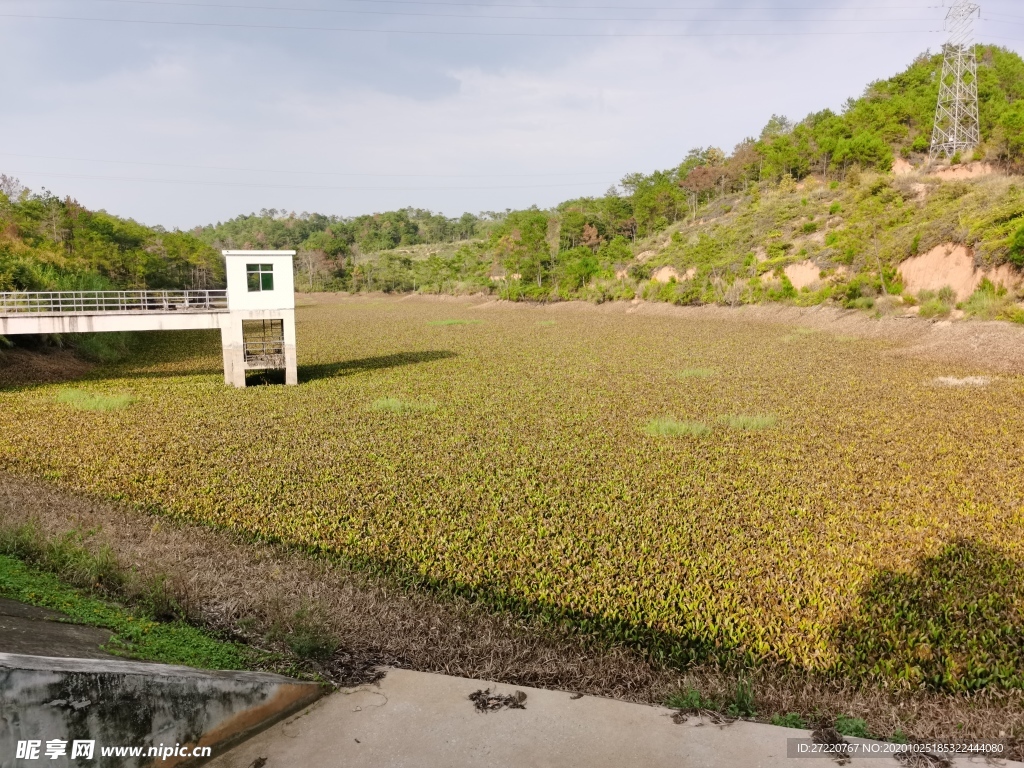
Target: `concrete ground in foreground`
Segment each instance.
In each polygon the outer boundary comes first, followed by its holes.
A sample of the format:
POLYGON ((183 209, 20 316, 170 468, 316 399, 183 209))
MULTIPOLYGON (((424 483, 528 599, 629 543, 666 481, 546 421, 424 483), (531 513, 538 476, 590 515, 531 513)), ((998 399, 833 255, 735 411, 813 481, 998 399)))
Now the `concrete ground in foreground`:
MULTIPOLYGON (((407 766, 420 768, 585 766, 592 768, 639 766, 683 768, 724 766, 810 768, 837 766, 832 758, 788 758, 787 739, 811 737, 809 732, 747 722, 717 725, 705 718, 691 717, 683 724, 675 724, 668 709, 587 696, 576 698, 565 692, 511 686, 392 668, 380 684, 339 691, 260 734, 209 764, 216 768, 290 768, 294 766, 396 767, 407 766), (525 709, 505 709, 484 713, 476 711, 468 695, 485 688, 500 694, 526 693, 525 709)), ((890 757, 855 758, 851 764, 884 768, 902 765, 890 757)))
POLYGON ((110 641, 111 633, 103 629, 65 622, 68 617, 59 612, 28 605, 0 597, 0 652, 14 654, 24 654, 50 657, 73 658, 110 659, 116 658, 99 647, 110 641))

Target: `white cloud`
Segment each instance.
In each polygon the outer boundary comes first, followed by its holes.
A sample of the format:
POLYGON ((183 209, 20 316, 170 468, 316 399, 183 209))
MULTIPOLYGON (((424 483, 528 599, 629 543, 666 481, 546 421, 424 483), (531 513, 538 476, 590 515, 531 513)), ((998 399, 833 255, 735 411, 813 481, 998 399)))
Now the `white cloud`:
MULTIPOLYGON (((75 196, 86 204, 152 223, 186 227, 268 207, 352 215, 409 205, 455 213, 557 202, 580 194, 599 194, 628 171, 672 167, 693 146, 715 144, 728 150, 746 135, 756 134, 773 111, 797 118, 823 107, 837 108, 871 80, 899 72, 926 46, 938 47, 942 36, 727 38, 618 38, 589 42, 532 39, 511 54, 505 40, 496 42, 493 56, 471 47, 416 40, 402 54, 354 36, 297 37, 254 46, 239 36, 196 40, 177 30, 133 41, 122 58, 104 59, 98 48, 76 49, 73 39, 64 55, 86 57, 76 71, 20 65, 18 81, 0 81, 6 119, 0 122, 0 152, 203 166, 369 174, 386 176, 325 176, 56 161, 0 155, 0 169, 18 173, 24 182, 75 196), (416 174, 477 175, 485 178, 417 178, 416 174), (189 182, 180 184, 122 180, 129 177, 189 182), (390 189, 314 189, 309 187, 385 187, 390 189), (450 187, 505 187, 454 190, 450 187)), ((0 25, 0 44, 24 28, 0 25)))

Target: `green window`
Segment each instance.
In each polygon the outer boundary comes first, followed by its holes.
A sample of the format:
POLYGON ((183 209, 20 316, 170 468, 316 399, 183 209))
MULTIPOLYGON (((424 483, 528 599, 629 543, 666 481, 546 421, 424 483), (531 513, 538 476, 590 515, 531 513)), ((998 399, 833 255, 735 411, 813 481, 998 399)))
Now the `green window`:
POLYGON ((248 264, 246 268, 248 289, 249 292, 270 291, 274 290, 273 273, 273 265, 269 264, 248 264))

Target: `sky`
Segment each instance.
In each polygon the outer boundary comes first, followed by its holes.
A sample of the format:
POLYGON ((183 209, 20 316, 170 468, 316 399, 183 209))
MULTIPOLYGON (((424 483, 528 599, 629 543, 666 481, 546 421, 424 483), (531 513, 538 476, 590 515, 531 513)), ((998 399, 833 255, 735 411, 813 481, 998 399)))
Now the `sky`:
MULTIPOLYGON (((692 147, 718 146, 728 151, 746 136, 757 135, 774 112, 796 119, 826 107, 839 110, 848 97, 859 96, 870 81, 895 75, 926 49, 939 50, 945 38, 941 0, 417 0, 0 0, 0 170, 25 184, 152 225, 184 229, 266 209, 351 216, 412 206, 454 215, 537 206, 544 208, 575 197, 602 194, 627 173, 674 167, 692 147)), ((1024 13, 1017 0, 985 0, 976 38, 1024 52, 1024 13)))

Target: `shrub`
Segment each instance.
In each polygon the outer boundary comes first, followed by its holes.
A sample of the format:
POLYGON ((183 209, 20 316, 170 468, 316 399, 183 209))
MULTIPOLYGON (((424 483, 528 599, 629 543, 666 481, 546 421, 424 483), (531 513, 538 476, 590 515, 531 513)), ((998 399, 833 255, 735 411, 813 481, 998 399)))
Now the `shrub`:
POLYGON ((1013 234, 1010 243, 1009 261, 1019 268, 1024 268, 1024 226, 1022 226, 1013 234))
POLYGON ((982 280, 975 292, 964 302, 963 309, 968 316, 989 320, 995 319, 1000 316, 1010 303, 1006 289, 1002 286, 996 286, 986 278, 982 280))
POLYGON ((920 305, 918 316, 925 319, 931 319, 941 317, 946 317, 951 313, 952 307, 946 303, 936 298, 931 298, 923 301, 920 305))
POLYGON ((951 287, 946 286, 937 292, 927 290, 919 292, 918 297, 920 304, 919 316, 925 319, 948 316, 956 304, 956 295, 951 287))

